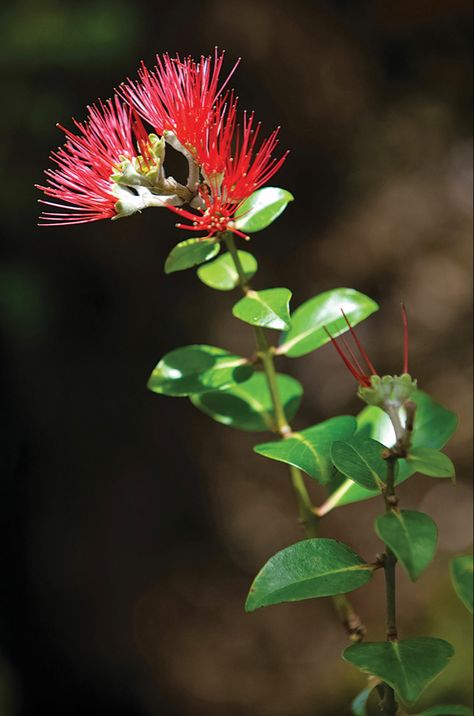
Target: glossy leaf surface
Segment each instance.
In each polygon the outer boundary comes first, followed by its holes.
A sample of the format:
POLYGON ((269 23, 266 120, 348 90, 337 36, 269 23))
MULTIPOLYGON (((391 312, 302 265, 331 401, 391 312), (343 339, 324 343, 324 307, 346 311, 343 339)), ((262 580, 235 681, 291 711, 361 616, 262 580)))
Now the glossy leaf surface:
POLYGON ((367 296, 353 289, 345 288, 338 288, 320 294, 310 299, 297 308, 292 315, 291 327, 286 334, 282 336, 281 344, 278 351, 292 357, 302 356, 324 345, 330 341, 324 327, 335 337, 349 330, 346 322, 341 312, 342 308, 353 327, 369 316, 378 309, 378 305, 367 296))
POLYGON ((251 587, 245 607, 248 612, 264 606, 313 598, 340 594, 355 590, 370 580, 374 569, 362 560, 355 552, 342 543, 332 539, 306 539, 284 549, 273 556, 264 566, 256 577, 251 587))
MULTIPOLYGON (((457 424, 457 416, 451 411, 432 400, 430 396, 419 390, 413 394, 412 399, 417 405, 412 443, 412 448, 425 447, 439 449, 443 447, 455 431, 457 424)), ((395 434, 389 418, 383 410, 375 406, 368 406, 361 411, 357 418, 358 429, 356 435, 373 438, 387 447, 391 447, 395 442, 395 434)), ((349 504, 377 496, 378 492, 366 489, 348 480, 342 480, 334 481, 331 491, 331 500, 334 507, 349 504)), ((416 472, 415 467, 403 459, 398 461, 397 483, 403 482, 416 472)))
POLYGON ((290 323, 289 306, 289 302, 292 294, 287 288, 273 288, 260 291, 250 291, 234 305, 232 313, 235 317, 251 325, 280 330, 289 327, 290 323))
POLYGON ((200 264, 212 258, 218 254, 220 250, 220 243, 213 239, 197 239, 189 239, 181 242, 175 246, 167 257, 164 268, 166 274, 187 269, 200 264))
POLYGON ((275 187, 264 187, 254 192, 241 206, 236 214, 235 226, 241 231, 248 233, 254 233, 263 230, 273 223, 285 209, 289 202, 294 200, 293 195, 286 190, 275 187))
POLYGON ((355 482, 362 487, 369 489, 381 489, 386 480, 387 468, 386 461, 382 458, 382 453, 385 448, 381 443, 370 438, 357 438, 350 442, 337 441, 332 445, 331 452, 332 461, 341 474, 355 482))
POLYGON ((469 611, 473 614, 473 555, 455 557, 451 560, 450 567, 451 577, 454 588, 460 599, 469 611))
POLYGON ((376 531, 381 540, 389 546, 405 569, 412 581, 416 580, 433 559, 436 549, 438 531, 435 522, 427 515, 418 511, 406 510, 394 510, 377 518, 376 523, 376 531))
POLYGON ((262 456, 289 464, 301 469, 314 479, 321 483, 328 482, 333 470, 330 454, 331 446, 334 440, 352 437, 356 427, 356 420, 351 416, 339 416, 325 421, 308 429, 292 433, 290 437, 280 440, 261 444, 254 447, 254 451, 262 456))
MULTIPOLYGON (((203 393, 191 396, 192 403, 199 409, 220 423, 236 428, 249 431, 262 431, 273 430, 275 425, 271 398, 264 372, 254 372, 250 379, 240 385, 236 385, 228 389, 203 393)), ((288 420, 292 419, 298 410, 303 392, 301 384, 290 376, 278 373, 277 378, 280 393, 288 420)))
POLYGON ((215 389, 222 389, 248 380, 253 372, 253 368, 246 359, 232 354, 222 349, 212 346, 198 344, 179 348, 165 355, 153 371, 148 382, 148 388, 157 393, 172 396, 185 396, 215 389))
MULTIPOLYGON (((200 280, 206 285, 216 290, 227 291, 234 290, 239 284, 239 276, 235 267, 231 254, 226 252, 214 260, 204 264, 198 268, 197 273, 200 280)), ((239 250, 238 255, 247 280, 250 280, 256 272, 258 267, 257 260, 248 252, 239 250)))
POLYGON ((415 471, 427 476, 445 478, 453 478, 455 475, 455 469, 453 464, 449 457, 438 450, 432 448, 422 447, 417 448, 415 447, 408 452, 407 461, 415 471))
POLYGON ((365 673, 374 674, 391 686, 405 703, 410 704, 416 702, 426 688, 447 665, 454 654, 454 650, 450 643, 443 640, 429 637, 421 637, 395 642, 368 642, 350 646, 343 653, 344 658, 365 673))

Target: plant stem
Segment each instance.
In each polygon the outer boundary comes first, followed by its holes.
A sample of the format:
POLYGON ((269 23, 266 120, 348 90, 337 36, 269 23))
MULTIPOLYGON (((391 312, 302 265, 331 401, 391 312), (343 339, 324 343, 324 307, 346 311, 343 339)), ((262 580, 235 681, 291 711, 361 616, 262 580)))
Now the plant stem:
MULTIPOLYGON (((384 565, 386 592, 386 627, 387 641, 393 642, 398 640, 398 635, 396 611, 396 567, 397 559, 389 546, 385 544, 385 554, 384 565)), ((384 492, 384 496, 386 512, 389 513, 397 506, 397 499, 395 493, 395 479, 397 460, 397 456, 391 453, 386 457, 387 469, 386 488, 384 492)), ((398 705, 393 688, 385 683, 384 697, 381 705, 384 716, 396 716, 398 712, 398 705)))
MULTIPOLYGON (((274 364, 274 348, 269 345, 264 330, 260 327, 254 326, 257 350, 257 354, 262 364, 272 401, 277 432, 282 439, 291 436, 292 431, 286 417, 277 382, 277 376, 274 364)), ((304 481, 303 475, 297 467, 289 465, 291 479, 298 507, 299 519, 307 538, 314 538, 318 536, 319 528, 319 520, 304 481)), ((360 641, 365 633, 365 628, 346 595, 342 594, 332 598, 334 606, 352 641, 360 641)), ((232 233, 226 232, 223 237, 234 264, 239 277, 239 286, 245 296, 251 289, 240 260, 232 233)))

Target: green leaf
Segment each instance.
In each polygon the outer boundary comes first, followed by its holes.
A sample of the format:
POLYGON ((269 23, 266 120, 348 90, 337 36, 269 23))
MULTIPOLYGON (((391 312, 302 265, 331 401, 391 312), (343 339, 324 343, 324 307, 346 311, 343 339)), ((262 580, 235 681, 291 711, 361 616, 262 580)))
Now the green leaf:
POLYGON ((433 559, 436 548, 438 531, 435 522, 427 515, 420 512, 408 510, 394 510, 377 518, 376 523, 376 531, 381 540, 390 547, 407 572, 411 580, 415 581, 433 559))
POLYGON ((333 539, 315 539, 301 541, 282 550, 269 559, 256 577, 250 589, 244 609, 249 612, 264 606, 313 598, 335 595, 353 591, 369 581, 373 573, 373 567, 365 562, 347 546, 333 539))
POLYGON ((163 357, 153 371, 148 382, 148 388, 154 392, 170 396, 185 396, 215 389, 226 388, 249 379, 253 372, 253 368, 246 359, 232 354, 222 349, 206 345, 191 345, 174 350, 163 357))
POLYGON ((433 706, 420 714, 416 714, 416 716, 472 716, 472 710, 466 706, 452 706, 451 704, 447 704, 444 706, 433 706))
POLYGON ((295 432, 283 440, 265 443, 254 447, 254 451, 260 455, 298 467, 320 483, 328 482, 333 470, 330 454, 331 444, 337 439, 350 438, 355 431, 356 421, 352 416, 339 416, 325 421, 319 424, 299 432, 295 432))
POLYGON ((450 567, 451 577, 454 588, 458 596, 472 615, 473 611, 473 555, 455 557, 451 560, 450 567))
MULTIPOLYGON (((190 396, 192 403, 199 409, 217 421, 235 428, 250 431, 270 431, 275 429, 275 421, 272 406, 272 401, 265 375, 261 372, 255 372, 250 379, 243 383, 225 390, 213 391, 190 396)), ((291 420, 295 415, 299 407, 303 391, 301 384, 292 377, 282 374, 277 374, 277 380, 278 386, 287 418, 291 420)))
MULTIPOLYGON (((425 392, 417 390, 411 398, 417 405, 412 442, 412 448, 425 447, 440 449, 445 445, 456 429, 457 423, 457 416, 451 411, 431 399, 425 392)), ((389 418, 383 410, 375 406, 368 406, 361 411, 357 418, 358 430, 356 435, 373 438, 387 447, 391 447, 395 442, 395 434, 389 418)), ((341 506, 368 499, 379 495, 378 491, 368 490, 349 480, 338 479, 333 481, 331 492, 331 498, 332 507, 341 506)), ((403 482, 416 472, 416 468, 405 460, 398 460, 397 484, 403 482)))
POLYGON ((326 332, 324 327, 335 337, 348 330, 348 326, 341 312, 342 308, 353 327, 369 316, 378 309, 378 305, 371 299, 365 295, 353 289, 345 288, 338 288, 320 294, 310 299, 297 308, 292 315, 291 328, 282 337, 278 352, 293 357, 302 356, 326 344, 330 339, 326 332))
POLYGON ((178 243, 171 251, 166 260, 164 269, 166 274, 187 269, 202 263, 212 258, 218 254, 220 250, 220 243, 214 239, 200 238, 193 238, 178 243))
POLYGON ((265 187, 254 192, 241 206, 236 214, 236 218, 235 225, 237 229, 246 233, 255 233, 268 227, 285 209, 288 203, 294 200, 293 194, 283 189, 274 187, 265 187))
POLYGON ((410 465, 415 471, 428 476, 446 478, 453 478, 455 475, 455 469, 453 464, 449 457, 443 453, 433 448, 422 447, 416 448, 410 448, 407 460, 410 465))
POLYGON ((428 637, 420 637, 394 642, 368 642, 350 646, 342 653, 344 658, 365 673, 374 674, 391 686, 405 703, 412 704, 417 700, 425 689, 447 665, 454 654, 454 648, 447 642, 440 639, 428 637))
POLYGON ((260 291, 248 291, 246 295, 234 305, 232 313, 235 317, 254 326, 260 326, 266 328, 279 329, 288 328, 291 322, 289 312, 289 303, 292 294, 287 288, 273 288, 260 291))
MULTIPOLYGON (((214 289, 224 291, 231 291, 239 285, 239 276, 230 253, 226 252, 213 261, 209 262, 198 268, 197 273, 200 280, 206 285, 214 289)), ((258 267, 257 260, 249 252, 238 250, 238 256, 247 280, 250 280, 256 272, 258 267)))
POLYGON ((369 438, 356 438, 351 442, 337 441, 332 445, 331 452, 332 461, 339 472, 359 485, 368 489, 381 489, 386 480, 387 468, 386 461, 382 458, 382 453, 385 448, 382 444, 369 438))
POLYGON ((471 708, 459 705, 441 705, 439 706, 432 707, 414 716, 473 716, 473 712, 471 708))

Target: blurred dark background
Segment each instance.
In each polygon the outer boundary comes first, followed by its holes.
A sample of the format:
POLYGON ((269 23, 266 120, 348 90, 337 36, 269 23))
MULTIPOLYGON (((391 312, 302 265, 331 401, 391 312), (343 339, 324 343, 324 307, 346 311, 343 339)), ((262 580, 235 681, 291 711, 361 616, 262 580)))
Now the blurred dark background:
MULTIPOLYGON (((258 287, 287 285, 294 290, 293 305, 333 286, 353 286, 379 300, 382 309, 359 330, 381 372, 399 372, 402 358, 399 300, 407 303, 411 333, 411 369, 422 388, 460 415, 460 429, 447 449, 458 467, 458 487, 419 477, 400 490, 404 506, 425 509, 440 522, 440 548, 436 561, 415 587, 400 575, 401 634, 431 634, 450 639, 458 649, 454 663, 429 691, 421 705, 438 701, 470 702, 470 617, 453 595, 446 572, 450 556, 470 551, 472 498, 470 457, 471 413, 471 3, 466 0, 331 1, 238 0, 148 4, 121 0, 9 2, 0 12, 2 224, 2 262, 0 271, 1 389, 1 491, 0 716, 103 714, 107 716, 347 716, 349 702, 365 680, 338 656, 346 642, 326 600, 274 607, 246 617, 242 606, 251 578, 270 554, 301 537, 285 468, 254 455, 250 448, 262 438, 214 424, 186 401, 154 396, 144 388, 151 369, 164 353, 186 343, 206 342, 251 354, 251 332, 228 314, 235 296, 210 291, 190 271, 165 277, 161 267, 171 247, 183 237, 170 213, 151 210, 127 220, 67 228, 38 229, 35 182, 41 181, 50 150, 63 140, 54 123, 83 118, 85 104, 107 96, 126 75, 134 75, 140 58, 152 64, 154 52, 209 53, 216 44, 227 50, 227 68, 241 55, 243 60, 233 80, 244 107, 253 108, 269 130, 280 123, 282 146, 292 150, 275 183, 291 190, 297 199, 272 228, 255 236, 248 248, 259 258, 258 287)), ((302 428, 335 414, 360 410, 351 379, 330 347, 280 366, 303 381, 307 392, 295 425, 302 428)), ((370 528, 381 507, 374 501, 337 510, 323 524, 323 534, 340 537, 370 559, 379 548, 370 528)), ((383 637, 381 580, 354 595, 374 639, 383 637)))

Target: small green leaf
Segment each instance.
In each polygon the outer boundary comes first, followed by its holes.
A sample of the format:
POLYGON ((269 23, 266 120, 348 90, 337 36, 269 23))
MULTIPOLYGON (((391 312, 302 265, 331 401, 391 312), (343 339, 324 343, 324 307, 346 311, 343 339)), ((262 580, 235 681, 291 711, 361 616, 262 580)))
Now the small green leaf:
POLYGON ((454 588, 458 596, 472 615, 473 611, 473 555, 455 557, 451 560, 450 567, 451 577, 454 588))
POLYGON ((394 510, 377 518, 376 523, 376 531, 381 540, 388 545, 407 572, 411 580, 415 581, 433 559, 436 548, 438 531, 435 522, 427 515, 420 512, 408 510, 394 510))
POLYGON ((314 479, 321 483, 327 482, 332 474, 333 468, 330 456, 330 451, 333 441, 337 439, 350 438, 355 431, 356 421, 352 416, 339 416, 323 422, 310 428, 292 434, 283 440, 265 443, 254 447, 254 451, 260 455, 292 465, 301 469, 314 479))
POLYGON ((266 187, 256 191, 240 206, 236 216, 235 225, 237 229, 246 233, 255 233, 268 227, 285 209, 288 203, 294 200, 293 194, 283 189, 274 187, 266 187))
POLYGON ((443 453, 433 448, 421 447, 417 448, 415 447, 409 450, 407 460, 410 465, 415 471, 428 476, 446 478, 453 478, 455 475, 455 469, 453 464, 449 457, 443 453))
POLYGON ((447 665, 454 654, 454 648, 447 642, 440 639, 428 637, 420 637, 394 642, 368 642, 350 646, 343 653, 343 658, 351 663, 365 673, 374 674, 391 686, 405 703, 412 704, 417 700, 425 689, 447 665))
POLYGON ((352 550, 344 544, 333 539, 321 538, 314 538, 301 541, 282 550, 270 558, 255 578, 246 601, 245 609, 249 612, 261 607, 287 602, 298 601, 312 598, 335 595, 353 591, 369 581, 373 574, 373 567, 365 562, 352 550))
POLYGON ((273 288, 260 291, 248 291, 246 295, 233 306, 233 315, 239 319, 254 326, 276 329, 288 328, 290 324, 289 303, 292 294, 287 288, 273 288))
MULTIPOLYGON (((206 285, 214 289, 224 291, 231 291, 239 285, 239 276, 230 253, 226 252, 213 261, 205 264, 198 268, 197 273, 200 280, 206 285)), ((258 267, 257 260, 249 252, 238 250, 238 256, 247 280, 250 280, 256 272, 258 267)))
POLYGON ((235 384, 244 382, 252 375, 253 369, 246 359, 232 354, 222 349, 206 345, 189 345, 175 350, 165 355, 153 371, 148 382, 148 388, 154 392, 170 396, 185 396, 215 389, 227 388, 235 384))
MULTIPOLYGON (((435 402, 428 394, 418 390, 413 394, 412 399, 417 405, 412 442, 412 448, 425 447, 440 449, 445 445, 456 429, 457 423, 457 415, 435 402)), ((361 411, 357 418, 358 430, 356 436, 370 437, 380 442, 387 447, 391 447, 395 442, 395 434, 388 415, 381 409, 375 406, 368 406, 361 411)), ((331 497, 332 507, 341 506, 368 499, 379 495, 378 491, 368 490, 351 481, 338 479, 332 481, 331 490, 331 497)), ((399 468, 396 477, 397 484, 403 482, 416 472, 414 465, 403 459, 398 461, 399 468)))
POLYGON ((459 705, 441 705, 439 706, 432 707, 414 716, 473 716, 473 712, 471 708, 459 705))
MULTIPOLYGON (((271 431, 275 429, 275 421, 273 412, 272 401, 265 375, 261 372, 254 372, 250 379, 240 385, 236 385, 228 389, 203 393, 191 396, 192 403, 199 409, 220 423, 236 428, 249 431, 271 431)), ((277 374, 277 382, 286 415, 289 421, 294 417, 299 407, 303 391, 301 384, 292 377, 282 374, 277 374)))
POLYGON ((166 260, 164 269, 166 274, 187 269, 202 263, 212 258, 218 254, 220 250, 220 243, 214 239, 200 238, 184 240, 177 244, 171 251, 166 260))
POLYGON ((351 443, 342 441, 334 442, 331 449, 332 460, 335 466, 345 477, 350 479, 366 489, 381 489, 386 479, 387 465, 381 454, 386 449, 382 444, 369 438, 355 438, 351 443))
POLYGON ((293 357, 302 356, 326 344, 330 339, 326 332, 324 327, 335 337, 349 330, 346 322, 341 312, 342 308, 353 327, 369 316, 378 309, 378 305, 371 299, 365 295, 355 290, 346 288, 339 288, 327 291, 310 299, 297 308, 292 315, 291 328, 282 337, 278 352, 293 357))

